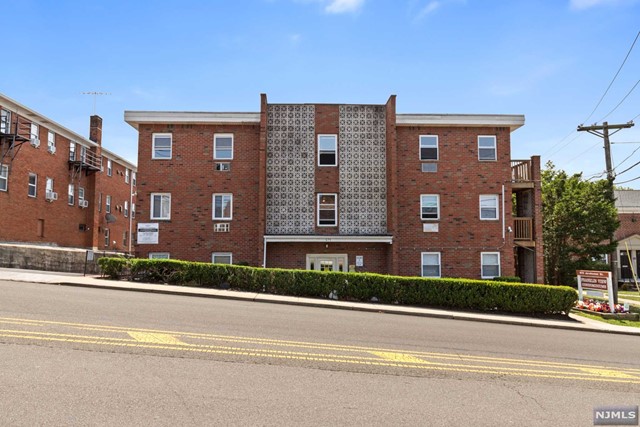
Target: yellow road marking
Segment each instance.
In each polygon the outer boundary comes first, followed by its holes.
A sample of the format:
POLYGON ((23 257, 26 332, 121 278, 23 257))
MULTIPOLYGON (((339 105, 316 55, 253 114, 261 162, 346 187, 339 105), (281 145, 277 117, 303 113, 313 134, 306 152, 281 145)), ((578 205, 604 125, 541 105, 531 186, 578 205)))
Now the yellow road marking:
MULTIPOLYGON (((281 340, 171 331, 73 323, 10 318, 0 318, 0 323, 23 324, 27 326, 57 325, 80 329, 116 333, 126 333, 136 340, 136 344, 128 344, 129 340, 123 340, 114 338, 86 337, 81 338, 105 345, 128 345, 142 347, 144 343, 174 345, 179 347, 147 347, 151 348, 169 348, 173 350, 196 351, 210 351, 243 355, 249 350, 259 353, 259 357, 281 357, 304 360, 324 360, 329 355, 297 352, 215 346, 207 346, 183 343, 175 335, 190 338, 272 346, 306 348, 347 352, 365 352, 392 361, 404 363, 404 366, 417 368, 416 364, 430 364, 435 369, 469 372, 474 372, 471 368, 487 373, 507 373, 511 375, 534 375, 538 373, 571 375, 565 378, 580 380, 586 374, 593 380, 608 378, 628 379, 632 383, 638 382, 640 377, 632 374, 640 373, 640 369, 609 367, 531 360, 498 358, 457 354, 403 351, 365 347, 281 340), (442 363, 427 361, 420 358, 437 359, 454 359, 459 362, 469 362, 540 367, 548 370, 521 369, 514 368, 442 363), (570 373, 554 371, 548 368, 579 370, 570 373), (104 343, 105 340, 118 341, 124 344, 104 343)), ((355 356, 331 355, 333 359, 348 363, 379 364, 377 359, 355 356)), ((54 336, 79 337, 72 335, 39 333, 54 336)), ((13 331, 4 332, 32 334, 31 332, 13 331)), ((38 339, 31 336, 22 338, 38 339)), ((60 340, 74 342, 66 338, 60 340)), ((391 364, 382 366, 399 366, 391 364)))
POLYGON ((136 340, 136 341, 148 343, 165 344, 181 345, 186 344, 172 336, 167 334, 149 333, 129 331, 128 334, 136 340))
POLYGON ((564 375, 542 374, 527 372, 515 372, 496 369, 469 369, 438 367, 430 364, 416 365, 411 365, 404 363, 399 363, 379 361, 348 360, 331 357, 298 357, 286 354, 263 354, 259 351, 234 351, 206 348, 173 347, 157 344, 147 344, 139 342, 115 342, 96 340, 76 340, 64 338, 23 336, 18 333, 14 334, 3 334, 2 336, 17 338, 36 339, 46 341, 57 341, 86 344, 94 344, 127 347, 135 347, 185 351, 255 357, 265 357, 295 360, 341 363, 389 367, 447 371, 470 373, 492 374, 543 378, 622 383, 640 383, 638 380, 634 380, 599 377, 577 377, 573 375, 564 375))
POLYGON ((423 360, 415 357, 408 354, 392 352, 371 352, 371 353, 384 359, 394 361, 408 363, 425 364, 429 362, 423 360))

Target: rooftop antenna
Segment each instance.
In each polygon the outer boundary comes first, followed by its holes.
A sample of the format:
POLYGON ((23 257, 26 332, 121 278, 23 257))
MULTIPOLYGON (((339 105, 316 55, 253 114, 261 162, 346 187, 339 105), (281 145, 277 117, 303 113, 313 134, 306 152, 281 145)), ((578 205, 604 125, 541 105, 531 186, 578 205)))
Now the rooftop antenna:
POLYGON ((110 93, 104 92, 90 91, 88 92, 82 92, 82 94, 87 95, 92 95, 93 97, 93 115, 96 115, 96 102, 97 96, 110 95, 112 94, 110 93))

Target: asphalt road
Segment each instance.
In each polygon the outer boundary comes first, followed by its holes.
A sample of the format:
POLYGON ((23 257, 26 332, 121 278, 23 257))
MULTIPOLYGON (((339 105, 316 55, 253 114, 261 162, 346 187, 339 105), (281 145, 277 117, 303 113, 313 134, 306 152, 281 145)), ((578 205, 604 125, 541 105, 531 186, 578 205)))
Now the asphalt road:
POLYGON ((637 405, 640 401, 640 342, 637 337, 619 335, 270 304, 0 281, 0 425, 475 425, 503 426, 592 425, 592 409, 602 405, 637 405))

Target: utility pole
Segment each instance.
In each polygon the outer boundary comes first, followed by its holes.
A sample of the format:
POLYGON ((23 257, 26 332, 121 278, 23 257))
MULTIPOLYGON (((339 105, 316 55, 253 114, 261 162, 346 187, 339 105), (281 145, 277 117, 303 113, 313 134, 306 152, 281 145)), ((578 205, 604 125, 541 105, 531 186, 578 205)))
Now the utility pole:
MULTIPOLYGON (((610 141, 609 137, 623 129, 632 127, 635 124, 631 121, 624 124, 611 124, 604 122, 600 125, 585 126, 581 125, 577 127, 577 131, 585 131, 602 138, 604 142, 605 158, 606 169, 608 185, 608 196, 613 204, 615 202, 614 191, 614 184, 615 176, 612 165, 610 141), (611 129, 615 130, 611 133, 608 131, 611 129)), ((618 279, 617 274, 616 261, 618 254, 614 252, 613 256, 610 256, 610 264, 612 273, 613 291, 614 304, 618 304, 618 279)), ((610 235, 610 242, 614 242, 614 236, 610 235)))

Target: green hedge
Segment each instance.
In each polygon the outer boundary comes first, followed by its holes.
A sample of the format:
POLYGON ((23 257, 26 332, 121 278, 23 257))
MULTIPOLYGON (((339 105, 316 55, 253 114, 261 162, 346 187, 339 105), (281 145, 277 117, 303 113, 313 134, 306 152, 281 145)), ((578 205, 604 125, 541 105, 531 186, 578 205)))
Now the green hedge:
POLYGON ((281 295, 327 298, 334 290, 340 300, 360 301, 369 302, 374 296, 380 303, 438 307, 531 314, 569 313, 577 298, 576 291, 568 287, 450 278, 436 279, 416 277, 404 277, 364 273, 321 272, 304 270, 269 269, 241 266, 192 262, 173 260, 109 258, 100 258, 98 262, 105 276, 115 279, 124 277, 145 282, 208 287, 230 287, 241 291, 262 292, 281 295))

